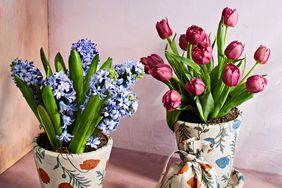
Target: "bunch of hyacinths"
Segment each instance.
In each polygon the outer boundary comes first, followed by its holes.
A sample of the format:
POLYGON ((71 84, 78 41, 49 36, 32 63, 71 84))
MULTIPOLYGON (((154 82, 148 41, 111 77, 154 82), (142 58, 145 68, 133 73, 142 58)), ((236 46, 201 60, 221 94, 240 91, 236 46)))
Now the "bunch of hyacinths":
POLYGON ((99 55, 95 44, 85 38, 72 45, 68 63, 68 70, 60 53, 55 56, 55 72, 53 72, 43 50, 40 51, 42 61, 46 75, 45 80, 39 70, 35 68, 32 62, 17 60, 13 61, 11 65, 12 76, 32 110, 40 122, 50 142, 51 147, 55 150, 63 146, 68 148, 71 153, 81 153, 90 148, 97 149, 100 144, 101 133, 108 134, 116 130, 121 119, 127 117, 132 117, 136 112, 138 105, 138 101, 136 96, 130 89, 136 83, 137 79, 142 78, 144 74, 144 68, 141 63, 134 61, 128 61, 122 65, 116 65, 112 68, 112 59, 108 58, 100 67, 99 62, 99 55))

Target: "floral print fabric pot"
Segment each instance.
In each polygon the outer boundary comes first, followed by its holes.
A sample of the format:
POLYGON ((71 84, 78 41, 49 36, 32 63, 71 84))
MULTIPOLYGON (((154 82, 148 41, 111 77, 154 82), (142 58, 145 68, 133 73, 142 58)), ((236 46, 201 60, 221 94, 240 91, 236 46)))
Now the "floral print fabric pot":
POLYGON ((218 177, 218 181, 220 185, 220 188, 225 188, 228 184, 231 176, 234 170, 233 167, 233 161, 235 153, 235 147, 239 132, 241 120, 242 119, 240 114, 236 119, 225 123, 213 124, 191 123, 178 120, 174 126, 175 133, 178 146, 179 147, 182 142, 187 139, 192 138, 196 138, 202 140, 208 141, 212 143, 213 147, 209 152, 202 155, 204 161, 205 161, 212 165, 216 172, 218 177))
POLYGON ((37 136, 33 142, 33 152, 36 165, 38 173, 42 188, 82 188, 89 187, 102 188, 105 176, 107 165, 110 155, 113 143, 112 138, 108 136, 108 143, 104 146, 95 151, 79 154, 70 154, 58 153, 46 150, 37 144, 37 136))

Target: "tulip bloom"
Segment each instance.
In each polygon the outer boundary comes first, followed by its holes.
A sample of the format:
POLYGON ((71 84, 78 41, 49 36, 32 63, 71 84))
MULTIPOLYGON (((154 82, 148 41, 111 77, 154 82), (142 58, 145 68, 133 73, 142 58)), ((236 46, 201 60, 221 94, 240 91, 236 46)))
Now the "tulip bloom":
POLYGON ((168 23, 168 19, 166 18, 167 19, 163 19, 159 22, 157 22, 156 27, 158 33, 161 39, 168 39, 172 34, 173 33, 168 23))
POLYGON ((186 87, 189 92, 196 95, 201 95, 203 93, 205 89, 205 85, 203 81, 199 78, 192 78, 189 83, 186 84, 186 87))
POLYGON ((254 75, 250 77, 249 77, 246 82, 246 87, 248 92, 255 93, 257 93, 263 91, 265 86, 267 85, 267 79, 260 75, 254 75))
POLYGON ((142 57, 141 60, 140 60, 143 65, 144 65, 145 71, 146 74, 150 74, 151 70, 157 65, 159 64, 163 64, 164 62, 163 60, 159 55, 155 54, 151 54, 151 55, 146 57, 142 57))
POLYGON ((158 64, 152 69, 151 74, 154 78, 160 81, 165 82, 169 81, 173 75, 173 71, 171 67, 169 65, 165 64, 158 64))
POLYGON ((166 92, 162 99, 163 105, 168 111, 174 111, 181 103, 181 95, 175 90, 170 90, 166 92))
POLYGON ((189 27, 186 32, 186 38, 188 42, 194 45, 196 45, 203 42, 206 38, 206 36, 207 36, 205 32, 202 28, 195 25, 193 25, 189 27))
POLYGON ((203 43, 196 45, 192 50, 192 58, 196 63, 201 65, 203 64, 207 64, 211 62, 212 58, 212 50, 211 46, 207 43, 203 42, 203 43))
POLYGON ((188 42, 186 38, 186 36, 187 35, 183 34, 181 36, 180 34, 179 41, 179 45, 182 50, 187 51, 187 48, 188 42))
POLYGON ((270 49, 265 46, 261 45, 260 45, 258 49, 256 51, 254 55, 254 59, 258 62, 256 63, 265 64, 267 62, 270 56, 270 49))
POLYGON ((224 52, 224 53, 228 59, 235 60, 236 60, 242 55, 244 48, 243 44, 242 43, 237 41, 234 41, 230 43, 226 48, 224 52))
POLYGON ((240 80, 241 76, 241 72, 240 70, 236 65, 232 64, 227 64, 229 65, 226 65, 223 75, 222 80, 223 78, 223 81, 226 85, 230 87, 237 86, 240 80))
POLYGON ((222 17, 225 25, 231 27, 235 27, 237 23, 238 19, 238 13, 236 9, 233 10, 227 7, 223 9, 222 13, 222 17))

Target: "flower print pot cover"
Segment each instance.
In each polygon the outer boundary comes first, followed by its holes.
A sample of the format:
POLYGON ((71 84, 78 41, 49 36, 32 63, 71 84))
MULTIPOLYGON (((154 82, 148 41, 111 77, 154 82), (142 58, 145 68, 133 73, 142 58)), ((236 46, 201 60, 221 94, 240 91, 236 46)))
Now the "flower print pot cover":
POLYGON ((233 161, 235 153, 236 140, 237 140, 239 132, 241 120, 241 115, 234 120, 225 123, 213 124, 212 125, 197 123, 192 123, 181 121, 177 121, 174 126, 176 138, 178 145, 187 139, 191 138, 195 138, 211 142, 213 146, 213 149, 203 155, 203 160, 207 162, 212 165, 216 172, 218 177, 218 181, 220 185, 220 188, 224 188, 227 187, 228 183, 233 172, 233 161))
POLYGON ((102 188, 105 176, 107 165, 110 155, 112 147, 113 141, 111 137, 108 137, 108 143, 104 146, 98 150, 81 154, 66 154, 58 153, 46 150, 37 145, 37 138, 34 139, 33 144, 33 152, 36 165, 38 173, 42 188, 83 188, 87 187, 96 188, 102 188))

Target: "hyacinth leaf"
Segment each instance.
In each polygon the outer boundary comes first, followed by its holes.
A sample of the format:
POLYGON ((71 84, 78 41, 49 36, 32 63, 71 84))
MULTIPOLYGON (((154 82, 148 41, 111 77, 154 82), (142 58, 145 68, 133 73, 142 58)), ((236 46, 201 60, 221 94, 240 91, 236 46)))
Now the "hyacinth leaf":
POLYGON ((87 90, 88 88, 89 82, 93 74, 94 75, 96 72, 98 67, 99 59, 100 61, 99 56, 99 54, 98 54, 93 57, 95 58, 93 58, 87 74, 85 82, 85 86, 84 89, 87 90))
POLYGON ((89 100, 83 112, 77 115, 80 117, 77 117, 72 134, 74 135, 74 137, 70 142, 69 146, 69 150, 74 153, 82 153, 84 150, 85 146, 84 139, 87 133, 87 131, 91 125, 92 122, 95 116, 97 116, 97 114, 99 114, 101 109, 97 108, 101 105, 102 106, 100 103, 101 103, 100 97, 97 95, 93 95, 89 100))
MULTIPOLYGON (((56 134, 57 135, 61 135, 62 133, 61 123, 60 116, 56 102, 56 101, 53 95, 52 90, 50 86, 46 86, 43 88, 42 95, 42 99, 45 107, 53 123, 56 134)), ((59 144, 61 147, 62 142, 60 142, 59 144)))
POLYGON ((181 110, 176 110, 169 112, 170 111, 166 111, 166 120, 169 127, 173 132, 174 130, 174 125, 178 119, 179 116, 181 112, 181 110))
POLYGON ((112 66, 112 58, 108 58, 105 62, 106 63, 103 63, 100 69, 110 69, 112 66))
POLYGON ((79 54, 76 50, 72 50, 69 59, 69 65, 70 77, 73 82, 73 85, 76 92, 77 102, 79 107, 84 101, 84 90, 83 88, 84 84, 83 69, 81 59, 79 54))
POLYGON ((48 77, 52 75, 52 70, 48 61, 48 59, 47 59, 44 51, 42 47, 40 50, 40 55, 43 66, 46 73, 47 78, 48 77))
POLYGON ((17 75, 14 76, 14 77, 16 84, 22 93, 28 104, 39 121, 39 117, 37 112, 37 108, 38 104, 36 100, 35 100, 33 95, 32 92, 32 91, 28 85, 17 75))
POLYGON ((62 55, 58 52, 55 57, 55 68, 57 72, 63 71, 66 72, 67 70, 63 59, 62 55))
POLYGON ((59 147, 56 137, 56 134, 51 120, 47 112, 43 106, 41 105, 40 104, 37 108, 37 111, 39 116, 40 122, 46 133, 51 145, 53 149, 59 147))
POLYGON ((214 100, 212 95, 210 91, 209 93, 205 94, 204 95, 200 97, 201 101, 201 103, 203 110, 203 114, 205 119, 208 119, 209 116, 212 112, 214 108, 214 100))
POLYGON ((203 122, 207 122, 207 118, 206 120, 204 114, 203 109, 200 98, 198 97, 200 96, 196 96, 196 104, 200 117, 203 122))
POLYGON ((218 117, 222 117, 229 113, 231 109, 236 107, 240 105, 248 100, 249 100, 254 97, 254 94, 252 93, 248 93, 247 91, 243 93, 232 100, 230 100, 227 104, 226 103, 220 111, 219 115, 218 116, 218 117))

